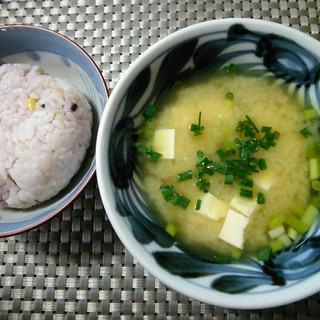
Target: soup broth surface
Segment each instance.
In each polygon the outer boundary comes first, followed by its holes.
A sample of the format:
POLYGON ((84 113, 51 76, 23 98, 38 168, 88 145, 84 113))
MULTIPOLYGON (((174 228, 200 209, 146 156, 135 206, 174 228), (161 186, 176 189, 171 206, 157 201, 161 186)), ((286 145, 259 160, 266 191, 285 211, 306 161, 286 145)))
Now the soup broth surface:
MULTIPOLYGON (((151 163, 139 156, 139 170, 143 189, 147 191, 146 200, 154 213, 164 226, 170 222, 177 226, 177 239, 185 246, 206 254, 216 253, 222 255, 230 255, 234 247, 222 240, 218 236, 225 219, 213 220, 201 214, 194 208, 197 200, 203 198, 204 192, 197 188, 195 178, 177 183, 177 175, 188 170, 195 170, 195 163, 198 158, 196 152, 200 150, 211 159, 218 161, 217 150, 225 147, 226 142, 241 137, 236 130, 238 124, 249 116, 258 128, 269 126, 281 134, 275 146, 267 150, 260 148, 254 156, 258 158, 265 158, 267 165, 265 172, 253 173, 251 177, 254 181, 255 175, 266 174, 271 178, 271 186, 267 191, 263 191, 265 198, 265 204, 257 205, 244 234, 244 252, 253 252, 268 245, 270 239, 267 232, 267 223, 270 218, 281 213, 291 214, 294 205, 307 206, 310 193, 309 163, 306 157, 306 140, 299 132, 305 125, 302 111, 303 105, 291 97, 280 84, 262 77, 255 77, 242 74, 216 74, 209 72, 191 78, 165 92, 156 103, 159 111, 151 124, 152 129, 175 129, 175 159, 161 159, 156 163, 151 163), (165 201, 159 188, 163 184, 174 186, 177 192, 190 199, 190 203, 185 210, 165 201), (190 130, 190 124, 198 122, 199 112, 201 112, 201 124, 204 128, 201 135, 195 136, 190 130), (227 93, 233 93, 232 102, 225 97, 227 93)), ((229 203, 233 197, 239 194, 239 186, 236 182, 229 186, 225 184, 223 175, 217 173, 206 177, 210 182, 209 192, 219 199, 229 203)), ((152 145, 152 136, 145 144, 152 145)))

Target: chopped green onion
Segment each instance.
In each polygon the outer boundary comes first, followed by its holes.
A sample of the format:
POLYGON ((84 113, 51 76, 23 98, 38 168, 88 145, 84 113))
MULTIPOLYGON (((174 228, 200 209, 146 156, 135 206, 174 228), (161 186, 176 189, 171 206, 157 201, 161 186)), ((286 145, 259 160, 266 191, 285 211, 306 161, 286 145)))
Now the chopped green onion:
POLYGON ((273 239, 277 238, 283 234, 285 233, 285 229, 283 225, 281 224, 275 228, 269 230, 268 233, 271 239, 273 239))
POLYGON ((261 132, 268 133, 270 133, 272 129, 272 127, 268 126, 263 126, 261 130, 261 132))
POLYGON ((320 181, 318 180, 312 180, 311 183, 312 188, 316 191, 320 191, 320 181))
POLYGON ((228 185, 233 184, 234 176, 233 174, 227 174, 225 175, 225 179, 224 183, 228 185))
POLYGON ((177 228, 175 224, 171 222, 170 222, 166 225, 165 230, 169 235, 173 237, 175 236, 177 232, 177 228))
POLYGON ((236 150, 234 149, 229 149, 231 150, 226 150, 225 154, 227 155, 225 156, 235 155, 236 154, 236 150))
POLYGON ((240 190, 240 196, 243 197, 248 198, 252 198, 253 196, 253 191, 251 190, 246 189, 242 188, 240 190))
POLYGON ((225 160, 226 154, 223 149, 220 149, 215 152, 218 154, 218 155, 221 161, 222 160, 223 162, 224 158, 225 160))
POLYGON ((311 196, 310 201, 311 205, 312 204, 319 209, 320 209, 320 195, 313 195, 315 196, 311 196))
POLYGON ((143 114, 145 118, 150 119, 154 117, 158 111, 158 108, 154 105, 149 105, 143 113, 143 114))
POLYGON ((272 253, 273 253, 283 250, 284 248, 282 241, 278 238, 273 240, 270 242, 270 245, 272 253))
POLYGON ((195 210, 198 210, 196 211, 200 210, 201 204, 202 203, 201 199, 198 199, 195 206, 195 210))
POLYGON ((234 99, 234 96, 232 92, 228 92, 226 95, 226 99, 228 100, 232 100, 231 101, 234 99))
POLYGON ((316 109, 306 109, 303 111, 304 119, 307 120, 312 120, 317 118, 318 117, 318 113, 316 109))
POLYGON ((158 162, 161 157, 161 154, 153 150, 152 146, 147 147, 142 145, 138 145, 137 148, 137 152, 140 154, 145 156, 149 161, 154 163, 158 162))
POLYGON ((161 184, 160 189, 165 200, 167 202, 171 201, 173 205, 178 206, 184 209, 189 205, 190 201, 189 199, 184 196, 177 193, 175 189, 172 185, 162 185, 161 184))
POLYGON ((224 174, 226 174, 228 169, 226 165, 216 162, 214 162, 213 165, 214 171, 224 174))
POLYGON ((320 157, 320 143, 316 143, 312 144, 308 146, 307 147, 306 152, 306 156, 309 158, 313 158, 320 157))
POLYGON ((224 71, 228 73, 236 73, 237 71, 237 66, 234 64, 232 63, 228 65, 223 67, 224 71))
POLYGON ((317 158, 311 158, 309 161, 309 175, 311 180, 319 179, 320 177, 320 170, 319 159, 317 158))
POLYGON ((289 237, 285 232, 284 235, 283 233, 280 237, 279 235, 279 239, 282 243, 284 247, 289 247, 292 243, 291 239, 289 237))
POLYGON ((151 162, 155 163, 158 162, 161 157, 161 154, 157 152, 154 151, 152 152, 147 155, 147 159, 151 162))
POLYGON ((172 186, 165 185, 161 185, 160 188, 162 190, 162 194, 166 202, 169 202, 173 197, 176 192, 175 191, 174 187, 172 186))
POLYGON ((233 248, 231 255, 232 258, 236 260, 239 260, 240 259, 242 254, 242 250, 238 248, 233 248))
POLYGON ((207 193, 209 191, 210 183, 207 179, 198 179, 198 183, 197 181, 196 185, 199 189, 205 193, 207 193))
POLYGON ((301 217, 300 221, 304 222, 308 227, 312 227, 311 226, 314 222, 319 213, 318 208, 311 204, 310 204, 305 211, 304 215, 301 217))
POLYGON ((304 233, 308 230, 308 225, 304 223, 304 222, 292 215, 290 215, 286 217, 286 223, 295 230, 299 233, 303 234, 304 233))
POLYGON ((184 82, 180 80, 176 80, 173 84, 173 87, 181 86, 183 83, 184 82))
POLYGON ((194 134, 194 136, 196 136, 201 135, 201 134, 205 127, 203 126, 201 126, 201 112, 199 112, 198 121, 198 123, 196 124, 192 123, 190 126, 190 132, 191 130, 194 134))
POLYGON ((179 198, 178 202, 175 204, 184 209, 187 208, 188 204, 189 206, 190 201, 189 199, 182 195, 180 195, 179 198))
POLYGON ((263 193, 259 192, 258 191, 257 199, 257 203, 260 205, 265 204, 265 197, 263 193))
POLYGON ((213 262, 216 263, 227 264, 231 262, 230 259, 230 258, 225 257, 221 257, 213 256, 213 262))
POLYGON ((273 229, 277 227, 283 223, 285 222, 286 218, 286 216, 282 214, 280 214, 275 216, 270 219, 269 218, 268 225, 271 228, 269 229, 273 229))
POLYGON ((267 166, 265 158, 262 158, 258 159, 258 163, 257 161, 260 170, 264 170, 268 167, 267 166))
POLYGON ((311 136, 312 136, 312 134, 308 128, 306 127, 304 128, 299 131, 300 133, 300 135, 301 133, 303 137, 307 138, 311 136))
POLYGON ((178 182, 181 182, 191 179, 193 175, 191 170, 188 170, 188 171, 178 174, 178 182))
POLYGON ((214 170, 213 163, 211 161, 207 161, 207 163, 203 166, 202 167, 200 170, 200 171, 202 174, 206 174, 212 176, 214 174, 214 170))
POLYGON ((242 178, 239 180, 240 184, 241 185, 252 188, 253 186, 253 180, 248 178, 242 178))
POLYGON ((246 118, 256 133, 259 133, 259 130, 258 129, 252 120, 247 114, 246 117, 246 118))
POLYGON ((237 146, 236 145, 235 141, 233 139, 232 141, 228 141, 225 143, 225 147, 227 151, 231 150, 235 150, 237 146))
POLYGON ((301 218, 302 216, 305 212, 305 208, 301 206, 297 205, 292 208, 292 212, 298 217, 301 218))
POLYGON ((270 260, 271 255, 272 251, 271 253, 271 248, 262 248, 264 249, 260 249, 257 253, 257 259, 261 261, 266 262, 270 260))
POLYGON ((197 151, 198 160, 197 161, 195 165, 197 166, 201 166, 205 164, 208 159, 208 157, 201 151, 197 151))
POLYGON ((297 241, 300 235, 297 231, 290 227, 289 227, 287 231, 287 234, 289 238, 295 241, 297 241))

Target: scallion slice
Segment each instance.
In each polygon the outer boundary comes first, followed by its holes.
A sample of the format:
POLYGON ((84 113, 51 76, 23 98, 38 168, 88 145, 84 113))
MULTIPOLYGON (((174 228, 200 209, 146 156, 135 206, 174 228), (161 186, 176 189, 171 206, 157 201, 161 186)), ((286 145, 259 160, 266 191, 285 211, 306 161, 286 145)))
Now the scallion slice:
POLYGON ((198 199, 195 206, 195 210, 198 210, 196 211, 200 210, 202 201, 200 200, 202 199, 198 199))
POLYGON ((152 146, 149 146, 147 147, 143 145, 138 145, 136 148, 138 154, 144 155, 149 161, 154 163, 158 162, 161 157, 161 154, 153 150, 152 146))
POLYGON ((304 233, 308 230, 308 224, 307 226, 304 222, 292 215, 288 215, 286 218, 286 223, 295 230, 299 233, 303 234, 304 233))
POLYGON ((265 204, 265 197, 263 193, 262 192, 258 192, 257 199, 257 203, 260 205, 265 204))
POLYGON ((166 225, 165 230, 169 235, 173 237, 175 236, 177 232, 177 228, 175 224, 171 222, 170 222, 166 225))
POLYGON ((154 117, 158 111, 158 108, 154 105, 149 105, 143 113, 143 114, 145 118, 150 119, 154 117))
POLYGON ((240 184, 241 185, 251 188, 253 187, 253 180, 249 178, 240 178, 239 182, 240 184))
POLYGON ((191 130, 194 134, 194 136, 196 136, 201 135, 201 134, 205 127, 201 125, 201 112, 199 112, 198 118, 198 122, 197 124, 193 123, 190 126, 190 132, 191 130))
POLYGON ((257 253, 257 259, 261 261, 266 262, 270 260, 271 254, 272 253, 271 248, 262 248, 264 249, 260 249, 257 253))
POLYGON ((191 170, 190 170, 183 172, 179 174, 178 175, 178 182, 182 182, 188 180, 192 178, 193 174, 191 170))
POLYGON ((264 170, 267 169, 267 166, 265 158, 262 158, 258 159, 258 163, 257 161, 260 170, 264 170))
POLYGON ((236 73, 237 71, 237 67, 234 63, 230 63, 230 64, 223 67, 224 71, 227 73, 236 73))
POLYGON ((230 260, 231 259, 227 257, 223 257, 213 256, 213 259, 212 259, 214 263, 216 263, 227 264, 231 262, 230 260))
POLYGON ((200 178, 196 184, 196 185, 199 189, 205 193, 207 193, 209 191, 210 183, 207 179, 200 178))
POLYGON ((304 128, 299 131, 301 135, 305 138, 307 138, 311 136, 312 136, 312 132, 306 127, 304 128))
POLYGON ((311 109, 311 108, 309 109, 305 109, 303 112, 305 121, 306 120, 312 120, 317 118, 318 117, 318 113, 316 109, 311 109))
POLYGON ((227 184, 233 184, 234 176, 233 174, 227 174, 225 175, 225 179, 224 183, 227 184))
POLYGON ((311 183, 311 185, 314 190, 319 192, 320 190, 320 181, 318 180, 312 180, 311 183))
POLYGON ((315 196, 311 196, 310 201, 311 205, 312 204, 319 209, 320 209, 320 195, 313 195, 315 196))
POLYGON ((241 188, 240 191, 240 196, 243 197, 248 198, 252 198, 253 196, 253 191, 248 189, 241 188))
POLYGON ((256 133, 259 133, 259 131, 257 127, 252 120, 247 114, 246 117, 246 118, 256 133))
POLYGON ((190 202, 190 200, 184 196, 180 194, 178 194, 174 187, 171 185, 164 185, 164 184, 160 186, 160 189, 164 198, 166 202, 169 202, 170 201, 173 205, 181 207, 183 209, 187 208, 190 202))
POLYGON ((234 94, 232 92, 228 92, 226 95, 226 98, 227 100, 231 100, 231 102, 234 98, 234 94))

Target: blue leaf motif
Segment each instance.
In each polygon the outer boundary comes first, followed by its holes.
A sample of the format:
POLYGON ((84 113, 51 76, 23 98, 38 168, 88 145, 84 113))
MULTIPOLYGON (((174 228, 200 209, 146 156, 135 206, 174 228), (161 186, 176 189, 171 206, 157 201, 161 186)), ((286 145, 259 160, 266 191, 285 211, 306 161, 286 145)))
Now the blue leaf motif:
POLYGON ((184 252, 161 251, 157 251, 153 253, 156 260, 160 265, 173 274, 185 277, 193 278, 200 277, 208 275, 213 275, 223 273, 234 273, 243 276, 267 277, 258 267, 250 269, 243 268, 239 268, 239 266, 231 264, 225 264, 210 262, 206 260, 202 260, 198 258, 193 257, 184 252))
POLYGON ((111 176, 113 183, 116 188, 124 189, 129 187, 129 181, 133 175, 134 161, 135 155, 134 148, 135 150, 134 139, 134 127, 133 118, 127 117, 120 120, 115 127, 111 134, 109 146, 109 152, 110 170, 111 176))
POLYGON ((187 76, 194 71, 191 65, 187 65, 192 61, 192 59, 198 40, 194 39, 182 43, 178 45, 173 49, 166 53, 163 59, 160 64, 156 77, 151 96, 153 99, 158 98, 161 93, 166 89, 172 86, 176 80, 180 80, 187 76))
POLYGON ((223 276, 218 278, 211 283, 211 288, 227 293, 234 294, 242 293, 253 289, 262 285, 272 285, 272 281, 270 278, 263 276, 259 277, 255 277, 249 276, 245 277, 236 275, 229 275, 223 276))
MULTIPOLYGON (((146 92, 148 87, 150 84, 151 74, 151 70, 149 66, 147 66, 141 71, 128 89, 125 100, 123 114, 122 112, 122 117, 128 117, 131 112, 132 114, 133 107, 137 104, 141 97, 146 92)), ((151 97, 145 101, 145 102, 142 107, 142 109, 146 107, 150 102, 151 97)))

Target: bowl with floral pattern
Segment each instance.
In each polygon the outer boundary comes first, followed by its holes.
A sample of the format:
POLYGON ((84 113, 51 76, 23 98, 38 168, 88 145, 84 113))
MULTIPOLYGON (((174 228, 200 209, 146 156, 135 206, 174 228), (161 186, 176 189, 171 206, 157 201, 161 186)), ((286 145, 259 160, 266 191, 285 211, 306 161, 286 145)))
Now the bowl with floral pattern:
POLYGON ((267 259, 260 259, 255 256, 248 255, 229 261, 219 261, 201 257, 180 243, 155 216, 151 207, 147 205, 137 177, 139 173, 137 166, 137 139, 143 115, 167 87, 186 77, 193 76, 198 72, 211 67, 221 70, 228 66, 235 65, 273 78, 283 86, 288 94, 302 96, 306 107, 318 113, 320 102, 320 45, 318 41, 303 33, 277 23, 252 19, 225 19, 200 23, 175 32, 152 46, 135 61, 131 65, 119 81, 111 95, 99 128, 96 148, 98 185, 107 216, 119 237, 132 255, 148 270, 161 281, 173 289, 192 298, 211 304, 230 308, 251 309, 259 309, 283 305, 302 299, 319 291, 320 287, 320 238, 318 210, 315 210, 312 225, 297 241, 293 241, 281 251, 271 251, 267 259))

